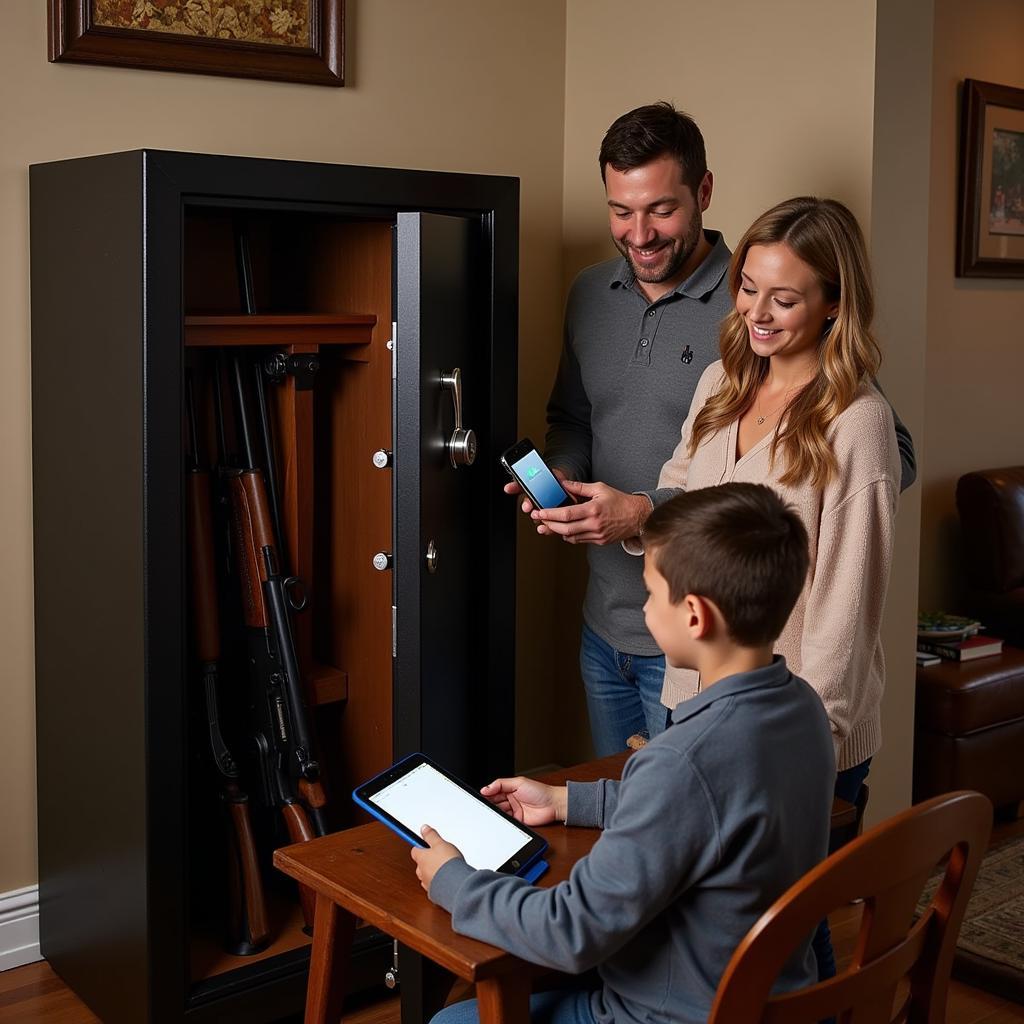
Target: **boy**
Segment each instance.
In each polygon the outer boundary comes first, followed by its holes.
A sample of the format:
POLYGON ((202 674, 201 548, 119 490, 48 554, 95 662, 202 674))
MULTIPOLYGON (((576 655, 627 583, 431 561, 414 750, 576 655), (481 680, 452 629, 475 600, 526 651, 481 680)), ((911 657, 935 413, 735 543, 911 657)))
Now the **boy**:
MULTIPOLYGON (((807 537, 799 518, 767 486, 732 483, 682 494, 653 511, 644 531, 645 622, 672 665, 696 668, 702 677, 700 693, 675 708, 671 726, 628 760, 621 780, 552 788, 524 778, 498 779, 481 792, 528 825, 555 822, 605 828, 590 854, 575 865, 568 881, 545 890, 517 878, 469 868, 455 848, 427 826, 422 832, 430 847, 411 851, 419 877, 431 900, 452 912, 454 930, 499 946, 527 960, 576 975, 597 966, 599 987, 538 994, 531 999, 531 1018, 555 1024, 633 1024, 640 1021, 705 1022, 720 978, 738 943, 769 904, 825 856, 835 768, 831 731, 820 699, 772 650, 805 582, 808 569, 807 537)), ((779 990, 797 989, 818 980, 808 935, 777 982, 779 990)), ((446 1023, 476 1020, 475 1002, 453 1004, 434 1019, 446 1023)))

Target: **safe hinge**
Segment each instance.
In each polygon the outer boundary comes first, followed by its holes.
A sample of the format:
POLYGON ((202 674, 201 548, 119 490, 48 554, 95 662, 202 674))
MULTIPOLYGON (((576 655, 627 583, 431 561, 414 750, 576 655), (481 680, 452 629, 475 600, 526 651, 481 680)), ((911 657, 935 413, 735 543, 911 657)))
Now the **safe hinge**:
POLYGON ((393 658, 397 657, 397 608, 393 605, 391 610, 392 612, 392 654, 393 658))
POLYGON ((392 380, 396 379, 397 373, 397 321, 392 321, 392 333, 391 338, 386 345, 391 352, 392 358, 392 380))

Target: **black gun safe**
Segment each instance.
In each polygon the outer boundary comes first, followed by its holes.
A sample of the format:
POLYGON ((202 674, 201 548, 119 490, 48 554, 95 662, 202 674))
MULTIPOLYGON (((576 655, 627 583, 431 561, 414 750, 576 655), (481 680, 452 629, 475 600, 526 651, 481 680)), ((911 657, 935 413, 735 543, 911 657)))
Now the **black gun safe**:
MULTIPOLYGON (((309 949, 297 892, 266 867, 271 848, 289 841, 273 809, 259 806, 245 708, 251 705, 230 539, 212 502, 221 660, 212 715, 239 765, 260 861, 268 929, 266 949, 246 956, 224 952, 227 892, 224 800, 211 755, 211 704, 199 667, 188 474, 205 465, 211 489, 237 462, 241 427, 230 411, 231 368, 261 392, 276 487, 277 549, 309 606, 290 617, 307 716, 322 771, 330 830, 359 823, 349 797, 352 787, 407 753, 424 750, 473 782, 513 769, 514 512, 501 492, 500 452, 516 439, 518 180, 508 178, 144 151, 38 164, 31 169, 32 373, 40 905, 40 949, 60 976, 109 1024, 277 1020, 302 1008, 309 949)), ((354 950, 354 975, 362 985, 379 983, 392 958, 389 939, 363 928, 354 950)), ((402 960, 403 1019, 415 1020, 430 978, 424 963, 402 960)))

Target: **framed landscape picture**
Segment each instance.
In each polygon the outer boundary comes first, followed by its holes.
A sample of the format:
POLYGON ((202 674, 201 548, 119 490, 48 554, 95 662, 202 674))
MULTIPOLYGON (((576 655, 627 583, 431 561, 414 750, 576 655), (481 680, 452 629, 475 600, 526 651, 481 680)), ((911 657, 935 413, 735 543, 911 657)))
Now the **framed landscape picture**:
POLYGON ((1024 90, 968 79, 963 84, 960 165, 960 197, 957 246, 957 275, 967 277, 1024 277, 1024 90))
POLYGON ((49 0, 49 60, 267 79, 337 86, 344 85, 343 56, 344 0, 49 0))

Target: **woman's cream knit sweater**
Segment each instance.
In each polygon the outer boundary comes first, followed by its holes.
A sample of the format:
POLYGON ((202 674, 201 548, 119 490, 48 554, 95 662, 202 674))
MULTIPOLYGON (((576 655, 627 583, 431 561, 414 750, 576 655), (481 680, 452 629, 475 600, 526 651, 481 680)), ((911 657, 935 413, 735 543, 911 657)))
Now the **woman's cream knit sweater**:
MULTIPOLYGON (((771 433, 740 458, 736 458, 738 422, 707 439, 690 459, 687 454, 694 418, 724 378, 720 360, 709 366, 700 380, 676 450, 661 472, 657 487, 694 489, 736 480, 768 484, 797 511, 808 532, 811 566, 808 581, 774 649, 786 659, 792 671, 807 680, 821 697, 831 723, 839 771, 871 758, 881 744, 880 707, 885 675, 880 628, 889 577, 900 476, 900 462, 891 409, 883 397, 869 384, 862 385, 853 402, 832 424, 829 435, 839 470, 823 491, 809 484, 783 485, 779 480, 786 464, 782 453, 769 465, 771 433)), ((698 690, 697 672, 668 667, 662 701, 671 708, 698 690)))

